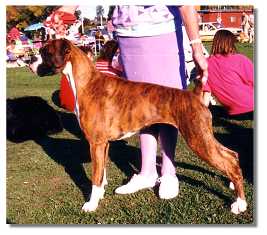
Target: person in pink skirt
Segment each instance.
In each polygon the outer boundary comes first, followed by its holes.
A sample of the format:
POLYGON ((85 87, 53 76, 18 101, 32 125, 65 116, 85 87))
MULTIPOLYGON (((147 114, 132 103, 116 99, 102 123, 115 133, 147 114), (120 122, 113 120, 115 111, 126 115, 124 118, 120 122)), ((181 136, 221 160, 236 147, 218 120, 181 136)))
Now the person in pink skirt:
POLYGON ((253 119, 254 101, 254 70, 252 61, 244 55, 237 52, 235 45, 237 41, 233 33, 227 30, 220 30, 215 34, 210 56, 208 59, 209 68, 208 69, 209 76, 206 84, 204 87, 204 100, 206 105, 209 106, 209 98, 211 94, 214 95, 223 106, 231 117, 247 117, 247 119, 253 119))
MULTIPOLYGON (((186 89, 185 63, 184 58, 182 24, 185 26, 192 48, 194 59, 204 76, 207 77, 207 63, 203 54, 201 42, 199 36, 197 14, 193 6, 158 6, 117 6, 114 11, 112 19, 116 32, 119 44, 123 69, 127 79, 132 81, 141 82, 146 82, 179 89, 186 89)), ((172 126, 164 124, 157 124, 143 129, 140 133, 140 140, 142 164, 140 173, 134 175, 126 185, 121 186, 114 191, 119 194, 129 194, 145 188, 154 187, 157 182, 160 182, 159 189, 159 198, 168 199, 176 197, 179 191, 179 184, 174 163, 175 150, 178 132, 176 128, 172 126), (159 178, 156 167, 156 163, 157 143, 159 139, 162 156, 161 178, 159 178)))

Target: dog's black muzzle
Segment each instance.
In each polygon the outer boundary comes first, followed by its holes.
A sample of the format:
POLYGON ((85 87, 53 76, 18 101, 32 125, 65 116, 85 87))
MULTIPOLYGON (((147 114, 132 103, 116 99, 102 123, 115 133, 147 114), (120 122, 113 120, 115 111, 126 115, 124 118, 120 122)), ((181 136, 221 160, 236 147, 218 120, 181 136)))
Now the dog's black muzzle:
POLYGON ((51 65, 47 63, 46 63, 42 60, 41 55, 32 55, 29 59, 28 63, 27 63, 32 72, 33 72, 40 77, 46 76, 50 76, 56 74, 56 69, 54 65, 53 64, 51 65))
POLYGON ((31 64, 37 61, 38 61, 38 59, 36 55, 32 55, 29 59, 28 64, 31 64))

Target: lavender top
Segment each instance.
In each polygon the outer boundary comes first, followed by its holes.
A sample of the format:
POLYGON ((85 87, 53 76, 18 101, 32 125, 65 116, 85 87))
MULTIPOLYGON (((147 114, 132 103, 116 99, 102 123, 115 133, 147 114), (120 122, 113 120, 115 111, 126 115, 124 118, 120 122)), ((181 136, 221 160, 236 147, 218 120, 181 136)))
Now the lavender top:
POLYGON ((181 27, 182 23, 179 10, 177 6, 167 6, 163 5, 147 6, 140 6, 133 5, 129 6, 116 6, 116 7, 113 13, 112 21, 115 28, 119 36, 138 37, 151 36, 174 32, 181 27))

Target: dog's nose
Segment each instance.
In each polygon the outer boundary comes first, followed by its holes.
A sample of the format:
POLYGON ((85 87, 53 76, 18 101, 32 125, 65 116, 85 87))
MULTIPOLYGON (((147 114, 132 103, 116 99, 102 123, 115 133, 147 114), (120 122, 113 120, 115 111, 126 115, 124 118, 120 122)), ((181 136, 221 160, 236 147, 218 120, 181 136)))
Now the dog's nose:
POLYGON ((27 59, 23 59, 23 62, 27 65, 29 65, 31 60, 30 58, 25 58, 27 59))
POLYGON ((32 64, 38 60, 38 58, 34 55, 30 56, 26 57, 28 58, 24 58, 23 62, 28 65, 32 64))
POLYGON ((29 62, 28 60, 28 64, 32 64, 38 60, 38 57, 34 55, 32 57, 31 55, 29 62))

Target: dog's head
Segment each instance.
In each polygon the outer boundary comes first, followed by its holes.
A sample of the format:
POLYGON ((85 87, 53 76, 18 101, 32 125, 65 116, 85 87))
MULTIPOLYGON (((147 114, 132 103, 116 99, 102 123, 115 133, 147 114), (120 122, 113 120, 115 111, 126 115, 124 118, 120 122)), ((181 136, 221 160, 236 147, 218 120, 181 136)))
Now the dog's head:
POLYGON ((52 40, 47 42, 40 50, 40 55, 34 56, 31 59, 29 66, 32 71, 39 76, 47 76, 56 74, 62 71, 62 70, 66 64, 66 63, 69 59, 71 47, 69 41, 65 39, 55 39, 57 40, 52 40))

